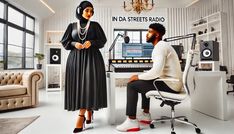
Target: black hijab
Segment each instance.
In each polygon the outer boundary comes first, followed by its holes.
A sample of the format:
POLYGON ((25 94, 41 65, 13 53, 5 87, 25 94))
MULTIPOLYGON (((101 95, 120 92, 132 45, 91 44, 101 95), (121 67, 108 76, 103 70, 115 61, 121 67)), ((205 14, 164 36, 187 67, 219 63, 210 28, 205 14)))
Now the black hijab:
POLYGON ((78 7, 76 9, 76 18, 80 20, 82 19, 86 19, 82 17, 83 11, 84 9, 88 7, 92 7, 93 9, 93 15, 94 13, 94 9, 92 3, 91 3, 88 1, 82 1, 78 7))

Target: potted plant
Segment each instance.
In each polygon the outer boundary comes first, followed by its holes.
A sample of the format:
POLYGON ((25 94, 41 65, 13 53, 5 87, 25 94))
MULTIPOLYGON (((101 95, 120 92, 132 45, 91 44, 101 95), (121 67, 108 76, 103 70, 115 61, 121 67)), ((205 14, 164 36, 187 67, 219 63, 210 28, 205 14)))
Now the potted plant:
POLYGON ((4 61, 2 60, 0 60, 0 70, 3 70, 4 68, 4 61))
POLYGON ((37 58, 38 62, 37 67, 37 69, 41 69, 42 67, 41 61, 44 59, 44 54, 40 53, 35 53, 34 57, 37 58))

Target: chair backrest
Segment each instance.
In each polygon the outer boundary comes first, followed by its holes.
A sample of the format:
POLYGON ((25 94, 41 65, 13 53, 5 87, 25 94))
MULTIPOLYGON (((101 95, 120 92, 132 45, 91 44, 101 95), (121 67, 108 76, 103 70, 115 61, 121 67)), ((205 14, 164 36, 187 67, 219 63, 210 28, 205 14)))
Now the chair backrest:
POLYGON ((189 73, 192 63, 194 56, 194 52, 190 49, 189 51, 188 49, 186 60, 186 62, 183 74, 183 86, 185 91, 187 95, 190 95, 190 92, 188 84, 188 77, 189 73))
POLYGON ((234 84, 234 75, 231 75, 230 78, 230 82, 234 84))
POLYGON ((192 38, 192 42, 191 47, 187 52, 187 55, 186 62, 183 74, 183 80, 182 78, 183 84, 183 86, 185 91, 188 97, 190 94, 190 92, 188 84, 188 76, 190 69, 190 67, 194 66, 192 64, 195 52, 194 49, 195 51, 196 39, 196 33, 192 33, 190 34, 180 36, 170 37, 163 40, 167 42, 168 42, 180 40, 190 38, 192 38))

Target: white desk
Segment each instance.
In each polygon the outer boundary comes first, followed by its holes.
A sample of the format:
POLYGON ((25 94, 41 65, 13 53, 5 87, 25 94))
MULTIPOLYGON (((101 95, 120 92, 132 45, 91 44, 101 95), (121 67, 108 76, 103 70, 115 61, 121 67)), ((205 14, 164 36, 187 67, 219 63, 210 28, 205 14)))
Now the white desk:
POLYGON ((217 71, 218 72, 208 71, 198 71, 194 73, 195 77, 195 91, 192 93, 191 98, 191 105, 192 109, 196 110, 207 115, 223 120, 227 120, 227 96, 226 92, 228 88, 226 81, 226 76, 225 72, 217 71))
POLYGON ((132 73, 119 73, 111 72, 107 72, 107 82, 108 98, 108 123, 111 124, 115 124, 116 122, 116 101, 115 103, 116 95, 116 91, 115 93, 116 85, 116 79, 119 78, 129 78, 134 74, 139 74, 139 72, 135 73, 131 72, 132 73))

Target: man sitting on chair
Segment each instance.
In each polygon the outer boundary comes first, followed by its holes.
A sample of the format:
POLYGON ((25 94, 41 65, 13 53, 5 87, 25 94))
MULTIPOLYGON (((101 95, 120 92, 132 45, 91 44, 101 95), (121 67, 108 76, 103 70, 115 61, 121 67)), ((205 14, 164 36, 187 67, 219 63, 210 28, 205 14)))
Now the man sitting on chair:
POLYGON ((135 75, 131 76, 127 85, 127 102, 126 111, 127 119, 120 125, 116 127, 117 130, 126 132, 129 131, 139 131, 140 129, 139 122, 150 124, 151 118, 149 111, 149 106, 150 100, 146 98, 145 93, 151 90, 156 90, 153 84, 153 81, 158 78, 164 79, 162 78, 180 79, 176 82, 168 82, 158 81, 155 83, 159 90, 161 91, 175 93, 179 93, 181 89, 182 85, 182 74, 180 65, 178 57, 176 52, 172 46, 166 42, 161 40, 166 31, 164 26, 158 23, 150 24, 146 38, 147 42, 153 44, 154 48, 152 52, 153 67, 148 71, 139 75, 135 75), (136 115, 138 97, 138 93, 141 93, 142 97, 142 107, 143 111, 141 115, 137 120, 136 115))

